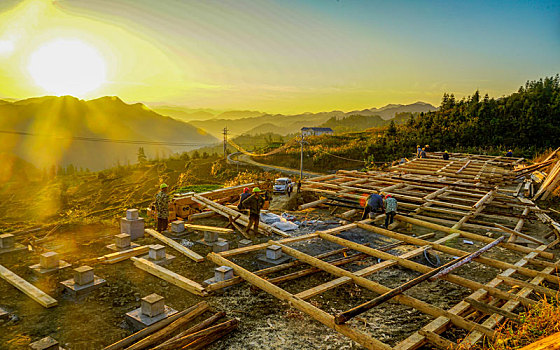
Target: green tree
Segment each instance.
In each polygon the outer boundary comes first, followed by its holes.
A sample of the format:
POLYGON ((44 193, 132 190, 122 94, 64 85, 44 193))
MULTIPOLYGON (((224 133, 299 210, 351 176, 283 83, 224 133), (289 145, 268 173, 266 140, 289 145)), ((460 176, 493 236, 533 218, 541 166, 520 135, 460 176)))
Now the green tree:
POLYGON ((139 147, 137 154, 137 157, 138 163, 143 164, 147 162, 147 158, 145 154, 144 148, 143 147, 139 147))

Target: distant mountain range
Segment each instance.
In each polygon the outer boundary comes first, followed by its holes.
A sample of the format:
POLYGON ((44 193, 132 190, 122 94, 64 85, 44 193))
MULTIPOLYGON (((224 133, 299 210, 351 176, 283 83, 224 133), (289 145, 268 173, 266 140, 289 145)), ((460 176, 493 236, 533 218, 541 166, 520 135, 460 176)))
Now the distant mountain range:
POLYGON ((336 111, 290 115, 276 114, 268 114, 256 111, 234 111, 218 112, 210 110, 180 109, 182 107, 164 108, 158 107, 154 108, 162 113, 178 119, 187 120, 193 125, 217 136, 221 135, 223 128, 227 126, 232 134, 248 134, 273 133, 284 135, 298 132, 303 127, 312 127, 319 126, 334 117, 341 119, 352 115, 371 116, 378 116, 384 120, 393 119, 397 113, 416 113, 432 111, 437 109, 434 105, 422 102, 417 102, 409 105, 390 104, 381 108, 373 108, 348 112, 336 111), (197 120, 193 117, 203 112, 204 117, 197 120))
POLYGON ((47 97, 33 98, 14 102, 0 101, 0 130, 1 134, 0 152, 14 154, 38 167, 50 167, 54 165, 69 165, 97 170, 120 164, 136 162, 138 147, 143 146, 148 157, 165 156, 172 152, 185 151, 216 142, 215 138, 194 126, 182 121, 158 114, 142 104, 126 104, 117 97, 105 97, 87 101, 68 96, 62 97, 47 97), (158 142, 188 143, 191 145, 153 145, 158 142), (5 133, 5 131, 30 133, 36 136, 24 136, 20 134, 5 133), (131 143, 127 141, 148 141, 153 144, 131 143), (105 142, 109 140, 122 140, 118 142, 105 142))

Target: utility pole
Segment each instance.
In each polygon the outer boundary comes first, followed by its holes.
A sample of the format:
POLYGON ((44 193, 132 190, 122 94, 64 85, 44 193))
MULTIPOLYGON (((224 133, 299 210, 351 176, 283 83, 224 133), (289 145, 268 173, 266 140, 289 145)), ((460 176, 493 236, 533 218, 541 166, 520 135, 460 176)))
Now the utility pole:
POLYGON ((224 159, 227 159, 227 138, 228 132, 227 125, 223 130, 223 147, 224 159))
POLYGON ((303 175, 303 152, 304 138, 303 132, 302 130, 301 136, 301 140, 299 141, 301 146, 300 164, 300 181, 302 181, 303 175))

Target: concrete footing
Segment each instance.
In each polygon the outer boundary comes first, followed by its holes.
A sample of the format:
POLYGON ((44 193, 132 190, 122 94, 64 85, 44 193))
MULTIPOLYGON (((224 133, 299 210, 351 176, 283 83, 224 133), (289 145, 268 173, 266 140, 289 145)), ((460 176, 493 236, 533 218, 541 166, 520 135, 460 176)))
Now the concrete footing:
POLYGON ((171 231, 175 233, 181 233, 185 231, 184 221, 182 220, 176 220, 172 222, 171 223, 171 231))
POLYGON ((253 245, 253 242, 251 240, 247 239, 243 239, 238 242, 238 248, 241 248, 253 245))
POLYGON ((224 240, 225 241, 220 241, 213 244, 212 248, 214 253, 218 253, 223 252, 229 250, 229 242, 224 240))
POLYGON ((234 272, 232 268, 227 266, 221 266, 214 269, 215 272, 214 277, 204 281, 204 285, 209 285, 215 283, 224 281, 230 279, 234 277, 234 272))
POLYGON ((167 254, 165 250, 165 246, 158 244, 154 245, 150 245, 149 251, 148 255, 140 257, 156 264, 160 266, 164 266, 170 263, 175 259, 174 255, 167 254))
POLYGON ((120 233, 122 234, 115 235, 115 243, 106 246, 107 248, 115 251, 119 251, 128 250, 139 246, 139 244, 133 243, 131 241, 131 237, 130 235, 125 233, 120 233))
POLYGON ((86 266, 82 266, 74 269, 74 278, 64 281, 60 282, 65 289, 72 297, 77 299, 86 295, 106 284, 106 280, 94 275, 93 268, 86 266))
POLYGON ((151 294, 141 299, 141 307, 125 314, 126 322, 132 327, 134 331, 138 331, 170 316, 178 312, 177 311, 167 306, 163 297, 156 294, 151 294))
POLYGON ((266 254, 259 257, 258 260, 261 261, 271 264, 276 265, 287 262, 293 259, 291 258, 293 257, 283 254, 283 253, 280 246, 276 245, 270 245, 272 246, 268 246, 266 250, 266 254))
POLYGON ((128 209, 126 217, 121 218, 120 225, 121 229, 121 233, 129 234, 132 241, 133 241, 144 236, 144 218, 138 217, 136 209, 136 214, 129 214, 129 210, 130 211, 134 209, 128 209))
POLYGON ((41 263, 29 266, 32 271, 39 276, 44 275, 52 274, 67 268, 72 265, 64 261, 59 259, 58 253, 54 252, 46 252, 40 255, 40 262, 41 263))
POLYGON ((30 344, 28 348, 35 350, 64 350, 61 346, 60 348, 59 342, 53 338, 49 336, 46 337, 41 339, 37 341, 30 344))

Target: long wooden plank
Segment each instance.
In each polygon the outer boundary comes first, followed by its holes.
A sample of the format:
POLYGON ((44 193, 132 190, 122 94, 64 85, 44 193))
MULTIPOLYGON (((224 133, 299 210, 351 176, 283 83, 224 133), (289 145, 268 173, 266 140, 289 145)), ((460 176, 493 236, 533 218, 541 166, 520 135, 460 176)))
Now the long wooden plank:
POLYGON ((206 296, 208 294, 203 286, 198 283, 187 278, 172 271, 147 260, 146 259, 133 257, 131 259, 136 267, 164 280, 183 289, 188 291, 196 295, 202 296, 206 296))
POLYGON ((539 245, 546 244, 540 240, 528 235, 522 233, 513 229, 511 229, 505 226, 495 223, 496 227, 511 235, 515 235, 526 239, 535 243, 538 243, 539 245))
MULTIPOLYGON (((310 265, 321 269, 336 276, 349 278, 358 285, 380 294, 383 294, 391 291, 391 289, 376 282, 335 266, 309 255, 292 248, 273 242, 270 244, 276 244, 280 246, 283 252, 304 262, 310 265)), ((393 297, 397 301, 402 304, 416 309, 426 314, 434 317, 438 317, 444 315, 450 318, 454 324, 458 327, 468 330, 476 329, 482 332, 490 338, 494 337, 494 331, 467 320, 457 315, 453 315, 442 309, 415 298, 409 296, 404 294, 399 294, 393 297)))
POLYGON ((0 277, 41 305, 46 308, 54 307, 58 304, 57 300, 48 295, 39 289, 11 271, 4 266, 0 265, 0 277))
MULTIPOLYGON (((398 214, 395 216, 395 220, 401 221, 412 224, 443 232, 450 233, 458 233, 463 237, 475 240, 486 243, 490 243, 494 240, 488 237, 452 228, 405 216, 398 214)), ((554 259, 554 254, 510 243, 500 243, 500 246, 511 250, 526 253, 535 252, 544 257, 548 259, 554 259)))
POLYGON ((145 229, 145 232, 149 234, 155 238, 168 245, 181 253, 196 262, 200 262, 204 261, 204 258, 198 254, 171 239, 164 236, 158 232, 152 229, 145 229))
POLYGON ((521 350, 555 350, 560 349, 560 332, 558 332, 538 341, 528 345, 520 349, 521 350))
POLYGON ((184 226, 188 229, 202 231, 212 232, 224 234, 228 234, 235 233, 233 229, 218 227, 201 225, 189 224, 185 223, 184 226))
POLYGON ((149 246, 140 246, 131 249, 119 252, 112 253, 96 258, 97 261, 106 264, 111 264, 126 260, 132 257, 149 253, 149 246))
POLYGON ((334 316, 330 315, 324 311, 297 297, 277 286, 269 282, 215 253, 211 253, 206 257, 213 262, 218 265, 228 266, 234 269, 235 273, 250 283, 281 300, 287 301, 290 305, 307 314, 316 320, 329 327, 347 336, 368 349, 377 350, 391 350, 390 346, 372 337, 346 325, 337 325, 334 321, 334 316))

